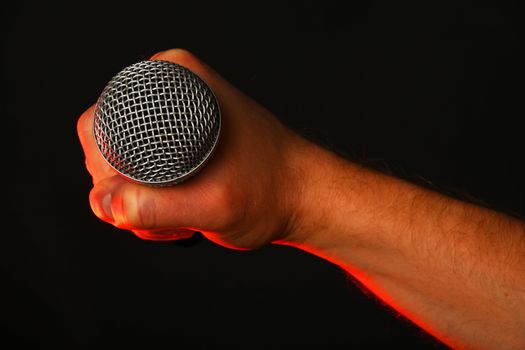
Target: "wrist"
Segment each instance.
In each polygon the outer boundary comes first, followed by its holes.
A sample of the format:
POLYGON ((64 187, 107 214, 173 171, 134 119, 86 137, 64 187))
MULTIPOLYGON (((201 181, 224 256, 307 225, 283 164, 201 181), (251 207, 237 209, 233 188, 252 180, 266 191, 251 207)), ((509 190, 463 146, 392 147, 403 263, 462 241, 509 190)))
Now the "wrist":
POLYGON ((368 270, 374 263, 372 258, 374 251, 385 249, 385 245, 396 246, 397 239, 391 232, 397 224, 397 217, 408 210, 405 205, 398 205, 397 202, 410 203, 417 194, 414 186, 347 160, 298 136, 290 150, 289 165, 293 185, 291 198, 293 203, 287 233, 276 243, 293 246, 327 259, 348 269, 368 270))
POLYGON ((337 245, 339 240, 335 235, 342 234, 344 225, 345 239, 352 234, 351 221, 352 206, 357 202, 351 198, 356 186, 351 183, 355 175, 364 170, 359 165, 352 163, 321 147, 293 133, 286 157, 288 177, 287 195, 289 206, 289 219, 287 229, 282 239, 274 243, 294 246, 307 250, 329 249, 331 245, 337 245))

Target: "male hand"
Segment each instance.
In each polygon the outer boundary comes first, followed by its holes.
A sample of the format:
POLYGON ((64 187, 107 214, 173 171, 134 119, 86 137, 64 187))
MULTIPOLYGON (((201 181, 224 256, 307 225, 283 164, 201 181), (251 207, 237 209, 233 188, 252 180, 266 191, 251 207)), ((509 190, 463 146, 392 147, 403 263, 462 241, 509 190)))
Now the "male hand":
POLYGON ((241 249, 256 248, 273 241, 282 239, 287 233, 293 216, 297 187, 290 160, 290 149, 297 137, 287 129, 269 112, 232 86, 209 67, 185 50, 173 49, 153 55, 152 59, 164 60, 177 63, 193 71, 208 83, 218 98, 222 114, 222 133, 219 145, 211 160, 197 175, 182 183, 171 187, 156 188, 134 183, 123 178, 107 164, 96 146, 92 132, 94 107, 89 108, 79 119, 78 132, 86 157, 86 165, 93 179, 94 187, 90 194, 90 204, 95 214, 101 219, 121 228, 130 230, 141 238, 153 240, 170 240, 190 237, 192 231, 200 231, 209 239, 225 246, 241 249))

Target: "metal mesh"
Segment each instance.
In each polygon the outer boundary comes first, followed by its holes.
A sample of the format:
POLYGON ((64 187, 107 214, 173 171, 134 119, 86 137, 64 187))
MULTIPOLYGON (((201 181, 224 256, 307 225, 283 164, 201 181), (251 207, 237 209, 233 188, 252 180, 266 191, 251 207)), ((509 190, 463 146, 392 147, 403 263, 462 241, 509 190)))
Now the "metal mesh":
POLYGON ((218 103, 212 91, 198 76, 182 66, 167 61, 153 60, 140 62, 127 67, 115 76, 107 85, 98 100, 95 111, 94 134, 96 142, 101 152, 110 165, 123 175, 138 182, 156 185, 167 185, 179 182, 191 175, 204 164, 217 144, 220 130, 220 112, 218 103))

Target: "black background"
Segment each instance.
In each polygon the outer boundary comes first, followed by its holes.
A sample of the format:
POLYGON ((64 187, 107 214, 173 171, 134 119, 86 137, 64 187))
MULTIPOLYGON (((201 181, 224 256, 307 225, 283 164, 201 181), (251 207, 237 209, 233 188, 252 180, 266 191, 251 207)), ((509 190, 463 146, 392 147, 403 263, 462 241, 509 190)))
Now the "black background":
POLYGON ((29 345, 34 349, 171 348, 233 348, 262 349, 299 347, 334 348, 373 348, 391 346, 419 349, 441 347, 422 332, 364 294, 334 265, 292 248, 273 246, 250 252, 232 251, 203 240, 190 247, 175 244, 144 241, 95 219, 86 200, 91 186, 75 131, 77 117, 95 100, 107 81, 122 68, 171 46, 189 49, 296 130, 344 154, 413 181, 432 183, 436 189, 456 195, 481 199, 486 205, 519 215, 525 213, 524 161, 522 63, 516 52, 524 43, 517 30, 522 14, 518 6, 494 2, 378 2, 374 1, 277 3, 178 1, 166 2, 147 1, 118 3, 106 1, 18 2, 2 11, 2 122, 4 190, 4 214, 1 250, 2 285, 0 295, 2 343, 13 339, 18 346, 29 345))

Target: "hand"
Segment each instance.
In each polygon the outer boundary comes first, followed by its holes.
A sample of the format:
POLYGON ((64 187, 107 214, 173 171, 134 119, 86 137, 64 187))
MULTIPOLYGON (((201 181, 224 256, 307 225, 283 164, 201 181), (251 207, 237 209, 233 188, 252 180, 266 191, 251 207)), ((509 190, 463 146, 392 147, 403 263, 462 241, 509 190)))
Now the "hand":
POLYGON ((225 246, 240 249, 256 248, 286 236, 293 216, 296 182, 289 166, 290 147, 298 137, 288 130, 269 112, 233 87, 209 67, 185 50, 175 49, 156 54, 151 58, 174 62, 186 67, 196 73, 208 83, 218 98, 222 113, 223 127, 219 145, 211 160, 198 174, 185 182, 166 188, 156 188, 134 183, 123 178, 106 163, 96 146, 92 133, 94 107, 89 108, 79 119, 78 132, 86 157, 86 166, 93 178, 94 187, 90 194, 90 205, 97 216, 119 228, 128 229, 141 238, 153 240, 170 240, 190 237, 192 231, 200 231, 209 239, 225 246))

